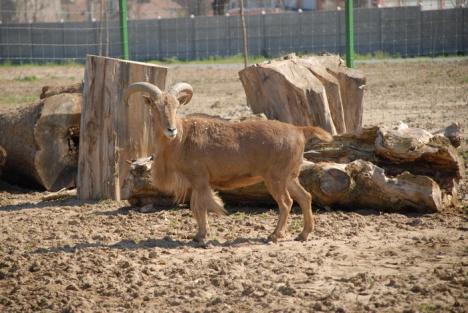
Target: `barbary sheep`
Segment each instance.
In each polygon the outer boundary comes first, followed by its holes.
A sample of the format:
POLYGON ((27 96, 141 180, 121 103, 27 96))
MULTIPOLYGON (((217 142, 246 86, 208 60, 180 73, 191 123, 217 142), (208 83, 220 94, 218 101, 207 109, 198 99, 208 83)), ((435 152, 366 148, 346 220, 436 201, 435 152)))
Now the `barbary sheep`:
POLYGON ((124 99, 127 103, 130 96, 137 92, 147 93, 143 97, 146 104, 152 107, 154 111, 156 139, 152 152, 155 156, 153 172, 155 187, 162 191, 175 195, 176 199, 181 200, 190 192, 190 208, 199 228, 193 240, 204 243, 208 233, 207 211, 219 214, 225 213, 222 201, 212 189, 223 190, 243 187, 264 181, 267 188, 279 207, 279 219, 275 229, 267 240, 275 242, 286 234, 287 220, 294 198, 301 207, 304 221, 303 230, 295 240, 305 241, 314 226, 311 204, 312 197, 298 182, 299 169, 303 159, 304 146, 307 140, 314 137, 320 140, 329 142, 333 139, 329 133, 318 127, 301 127, 277 121, 269 120, 265 121, 259 120, 232 123, 215 118, 193 117, 179 118, 176 113, 180 105, 185 105, 192 99, 193 88, 188 83, 177 83, 166 92, 162 92, 157 86, 146 82, 132 83, 125 91, 124 99))

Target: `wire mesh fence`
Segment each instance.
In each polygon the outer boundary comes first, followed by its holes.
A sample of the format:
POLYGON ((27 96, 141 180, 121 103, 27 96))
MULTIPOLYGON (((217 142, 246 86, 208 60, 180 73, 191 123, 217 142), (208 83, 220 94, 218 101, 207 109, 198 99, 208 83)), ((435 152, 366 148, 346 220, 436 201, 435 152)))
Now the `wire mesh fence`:
MULTIPOLYGON (((87 53, 119 57, 121 44, 117 1, 101 0, 55 0, 51 1, 35 0, 2 0, 0 4, 0 61, 23 62, 41 62, 71 60, 82 62, 87 53)), ((131 59, 142 60, 173 58, 185 60, 201 59, 216 56, 227 56, 242 53, 242 35, 239 17, 239 1, 128 0, 129 47, 131 59)), ((358 54, 384 53, 402 57, 467 53, 468 45, 468 11, 464 8, 468 0, 355 0, 355 49, 358 54)), ((249 51, 251 55, 275 56, 288 52, 311 53, 331 52, 343 54, 345 42, 344 1, 339 0, 287 1, 268 0, 264 1, 245 1, 249 51)))
MULTIPOLYGON (((0 5, 0 62, 35 63, 65 61, 69 60, 83 62, 87 54, 121 57, 121 46, 118 1, 102 0, 1 0, 0 5)), ((128 0, 128 19, 130 59, 143 61, 168 59, 193 60, 242 54, 242 32, 239 14, 239 1, 235 0, 128 0)), ((362 58, 379 59, 379 55, 398 57, 431 56, 465 54, 468 50, 468 0, 354 0, 355 50, 362 58)), ((343 55, 345 50, 344 0, 272 0, 256 1, 244 0, 245 6, 249 55, 272 57, 288 53, 337 53, 343 55)), ((392 122, 405 121, 414 125, 423 120, 429 123, 436 120, 438 126, 442 124, 447 111, 457 110, 463 114, 453 114, 452 118, 464 124, 468 109, 468 94, 463 86, 453 88, 454 98, 449 102, 454 106, 438 105, 441 101, 437 90, 427 90, 434 95, 425 103, 408 99, 391 98, 383 105, 367 104, 364 120, 365 124, 374 124, 380 121, 392 122)), ((419 78, 408 73, 413 81, 419 78)), ((389 73, 394 68, 389 64, 389 73)))

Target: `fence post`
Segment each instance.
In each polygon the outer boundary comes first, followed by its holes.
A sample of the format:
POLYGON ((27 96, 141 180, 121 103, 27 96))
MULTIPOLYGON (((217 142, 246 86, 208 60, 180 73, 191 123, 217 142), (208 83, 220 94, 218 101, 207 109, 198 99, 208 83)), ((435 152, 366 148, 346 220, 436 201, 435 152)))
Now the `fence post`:
POLYGON ((346 63, 347 67, 352 68, 354 67, 354 34, 353 11, 353 0, 346 0, 345 6, 346 26, 346 63))
POLYGON ((241 24, 243 35, 243 47, 244 63, 244 67, 245 69, 248 65, 248 49, 247 44, 248 46, 247 38, 247 34, 245 22, 244 9, 244 4, 243 0, 240 0, 240 12, 241 24))
POLYGON ((129 59, 128 46, 128 38, 127 17, 127 4, 126 0, 119 0, 119 10, 120 24, 120 28, 121 46, 122 58, 127 60, 129 59))

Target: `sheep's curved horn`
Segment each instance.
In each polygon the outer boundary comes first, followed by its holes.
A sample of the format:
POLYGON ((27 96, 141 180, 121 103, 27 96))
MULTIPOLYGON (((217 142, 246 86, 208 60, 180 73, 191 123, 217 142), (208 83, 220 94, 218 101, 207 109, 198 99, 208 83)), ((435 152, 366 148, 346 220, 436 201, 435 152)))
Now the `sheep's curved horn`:
POLYGON ((181 105, 184 105, 188 103, 191 99, 193 95, 193 89, 191 85, 187 83, 182 82, 178 83, 177 83, 170 88, 168 92, 176 97, 181 105))
POLYGON ((146 82, 137 82, 130 85, 125 89, 124 94, 124 102, 127 103, 129 98, 133 93, 138 92, 145 92, 149 93, 151 98, 155 101, 157 102, 161 97, 162 92, 161 91, 156 85, 146 82))

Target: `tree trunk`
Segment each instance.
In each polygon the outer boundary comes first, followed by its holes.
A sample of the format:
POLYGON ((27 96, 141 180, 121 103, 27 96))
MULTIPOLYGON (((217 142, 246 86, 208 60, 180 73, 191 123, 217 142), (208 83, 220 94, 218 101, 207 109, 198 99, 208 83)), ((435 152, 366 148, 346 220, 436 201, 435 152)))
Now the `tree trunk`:
POLYGON ((300 58, 292 54, 283 58, 262 63, 251 66, 239 72, 240 79, 243 85, 247 98, 247 103, 252 109, 254 113, 265 113, 269 119, 276 119, 297 125, 312 125, 319 126, 333 134, 358 131, 362 128, 363 100, 363 88, 365 84, 364 75, 359 71, 346 68, 339 57, 335 56, 308 57, 300 58))
MULTIPOLYGON (((391 129, 384 127, 380 128, 376 127, 362 129, 362 131, 355 134, 346 134, 335 136, 333 142, 324 144, 311 142, 306 145, 305 158, 311 161, 317 162, 324 161, 340 163, 348 163, 360 159, 371 162, 384 169, 387 175, 394 176, 407 171, 413 174, 428 176, 437 182, 443 192, 443 204, 453 204, 456 200, 458 183, 464 174, 464 162, 457 150, 452 144, 450 139, 453 132, 445 131, 439 131, 434 134, 422 129, 410 128, 405 124, 401 123, 397 128, 391 129), (449 137, 444 136, 446 133, 449 137)), ((446 129, 453 129, 452 125, 446 129)))
POLYGON ((135 81, 147 81, 164 90, 167 72, 167 68, 155 65, 96 56, 88 56, 86 62, 83 95, 83 104, 80 135, 80 145, 78 175, 78 195, 80 199, 120 199, 120 190, 123 183, 123 178, 127 176, 129 165, 124 161, 149 155, 150 147, 156 141, 153 137, 154 131, 154 114, 151 108, 144 104, 141 97, 132 97, 128 106, 123 102, 123 89, 135 81))
MULTIPOLYGON (((441 191, 436 182, 429 177, 415 175, 405 172, 394 177, 388 177, 383 169, 367 161, 357 160, 347 164, 324 162, 318 163, 304 162, 300 172, 300 183, 313 195, 313 203, 336 208, 364 209, 369 208, 390 212, 395 211, 414 210, 422 212, 433 212, 442 210, 441 191)), ((230 191, 222 191, 221 197, 231 203, 254 204, 275 204, 263 183, 256 185, 230 191)))
POLYGON ((8 154, 8 159, 5 166, 4 176, 8 179, 19 184, 40 186, 48 190, 54 191, 66 187, 75 186, 75 181, 77 168, 78 146, 78 136, 76 132, 79 128, 82 97, 81 94, 60 94, 49 97, 29 106, 0 114, 0 145, 4 147, 8 154))

